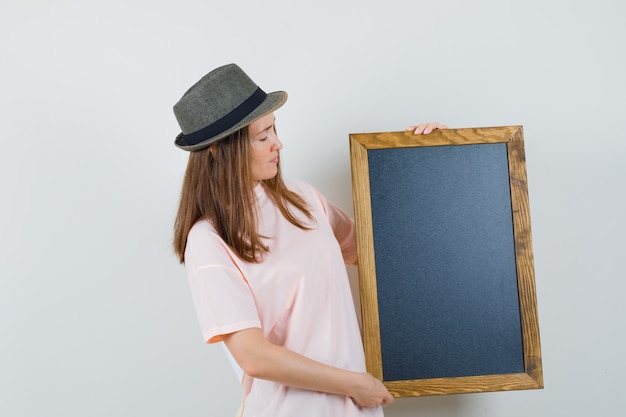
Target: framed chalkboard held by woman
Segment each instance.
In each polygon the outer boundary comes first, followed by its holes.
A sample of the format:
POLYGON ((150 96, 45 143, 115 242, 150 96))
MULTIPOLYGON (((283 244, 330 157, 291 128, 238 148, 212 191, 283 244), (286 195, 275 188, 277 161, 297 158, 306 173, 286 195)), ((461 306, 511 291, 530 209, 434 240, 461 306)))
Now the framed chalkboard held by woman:
POLYGON ((359 280, 364 345, 368 371, 381 380, 393 395, 398 397, 543 388, 543 383, 523 134, 522 126, 438 130, 426 136, 415 136, 409 132, 350 134, 350 141, 354 204, 357 232, 359 280))

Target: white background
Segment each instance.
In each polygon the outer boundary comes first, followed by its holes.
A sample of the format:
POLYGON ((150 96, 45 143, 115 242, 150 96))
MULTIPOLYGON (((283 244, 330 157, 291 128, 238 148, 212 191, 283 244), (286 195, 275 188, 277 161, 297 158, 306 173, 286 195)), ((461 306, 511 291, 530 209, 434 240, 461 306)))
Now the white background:
POLYGON ((277 114, 285 176, 309 181, 351 214, 352 210, 348 133, 400 130, 412 122, 439 121, 457 127, 524 125, 545 385, 543 390, 504 392, 400 399, 386 409, 386 416, 616 416, 626 410, 624 272, 626 224, 624 115, 626 108, 626 6, 619 0, 436 1, 322 0, 309 1, 1 0, 0 7, 0 257, 0 417, 71 416, 230 416, 236 411, 241 390, 221 347, 203 345, 182 266, 177 263, 170 246, 172 224, 187 154, 172 145, 178 129, 171 107, 186 89, 212 68, 235 61, 266 91, 287 90, 291 98, 277 114))

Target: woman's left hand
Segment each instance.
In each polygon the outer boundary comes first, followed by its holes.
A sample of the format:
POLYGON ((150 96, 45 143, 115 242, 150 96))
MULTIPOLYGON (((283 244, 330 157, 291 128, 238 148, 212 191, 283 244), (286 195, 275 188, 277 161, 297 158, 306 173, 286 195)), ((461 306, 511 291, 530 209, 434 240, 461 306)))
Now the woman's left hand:
POLYGON ((422 134, 428 134, 435 130, 441 130, 449 128, 446 125, 438 123, 426 123, 407 127, 404 131, 413 131, 413 133, 417 135, 422 134))

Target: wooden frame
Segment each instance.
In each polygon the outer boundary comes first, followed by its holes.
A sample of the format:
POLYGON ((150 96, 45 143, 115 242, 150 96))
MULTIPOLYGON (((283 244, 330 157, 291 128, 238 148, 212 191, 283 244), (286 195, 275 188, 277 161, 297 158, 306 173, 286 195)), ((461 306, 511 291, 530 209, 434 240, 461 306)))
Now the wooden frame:
MULTIPOLYGON (((440 130, 427 135, 416 136, 409 132, 395 132, 360 134, 350 134, 350 145, 355 217, 357 228, 357 247, 359 259, 358 265, 363 339, 367 370, 383 382, 395 397, 484 392, 543 388, 543 380, 536 297, 523 134, 522 126, 507 126, 501 127, 440 130), (514 273, 517 278, 517 295, 519 302, 519 321, 521 329, 521 351, 523 355, 523 369, 519 372, 463 376, 448 375, 439 377, 417 378, 390 380, 383 375, 383 360, 381 350, 381 335, 373 225, 370 176, 370 152, 375 150, 474 145, 478 144, 504 144, 506 148, 506 157, 508 168, 514 247, 514 273)), ((428 317, 419 317, 415 320, 428 320, 428 317)))

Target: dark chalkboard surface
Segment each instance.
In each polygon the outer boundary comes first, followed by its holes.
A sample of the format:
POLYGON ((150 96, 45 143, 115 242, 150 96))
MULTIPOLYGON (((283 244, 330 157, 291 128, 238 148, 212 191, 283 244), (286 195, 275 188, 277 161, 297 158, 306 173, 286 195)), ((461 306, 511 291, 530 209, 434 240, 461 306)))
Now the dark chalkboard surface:
POLYGON ((452 129, 418 137, 403 132, 351 135, 351 148, 355 210, 358 232, 360 285, 365 347, 369 371, 380 378, 396 396, 538 388, 543 386, 541 367, 525 170, 521 127, 473 129, 452 129))
POLYGON ((518 297, 506 144, 484 144, 375 150, 368 151, 371 192, 372 215, 383 362, 383 374, 387 380, 399 380, 523 372, 523 352, 518 297))

